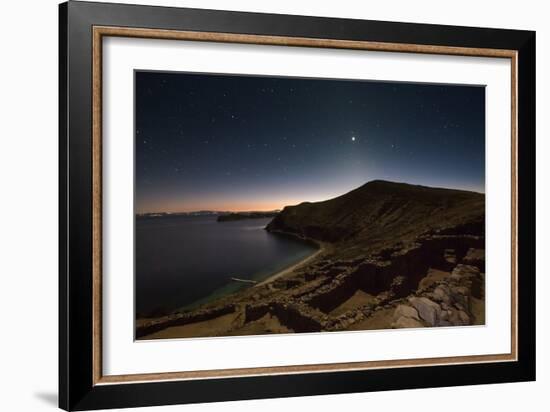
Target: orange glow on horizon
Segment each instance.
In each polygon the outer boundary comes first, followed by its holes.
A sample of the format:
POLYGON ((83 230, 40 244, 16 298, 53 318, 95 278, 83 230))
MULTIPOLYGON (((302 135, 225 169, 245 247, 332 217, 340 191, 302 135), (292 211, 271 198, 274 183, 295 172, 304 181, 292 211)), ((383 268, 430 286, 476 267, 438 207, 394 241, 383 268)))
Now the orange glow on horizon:
POLYGON ((205 204, 187 202, 181 201, 167 202, 163 204, 159 203, 148 208, 138 209, 136 213, 181 213, 205 210, 211 211, 230 212, 241 212, 254 211, 265 212, 277 210, 281 210, 286 206, 291 206, 299 204, 306 200, 289 199, 288 200, 276 202, 261 201, 255 202, 216 202, 205 204))

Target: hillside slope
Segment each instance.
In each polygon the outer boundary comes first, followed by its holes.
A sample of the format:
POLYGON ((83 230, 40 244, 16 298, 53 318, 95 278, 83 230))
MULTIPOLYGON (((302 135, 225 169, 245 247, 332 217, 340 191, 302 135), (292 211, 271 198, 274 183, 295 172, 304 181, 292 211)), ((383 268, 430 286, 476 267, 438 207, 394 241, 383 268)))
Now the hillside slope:
POLYGON ((266 228, 273 232, 284 232, 329 243, 348 243, 350 247, 358 243, 363 246, 386 246, 394 241, 406 242, 427 231, 442 232, 452 229, 454 233, 482 235, 484 231, 485 196, 479 193, 464 191, 429 187, 375 180, 341 196, 326 201, 313 203, 306 202, 298 205, 285 207, 266 228))

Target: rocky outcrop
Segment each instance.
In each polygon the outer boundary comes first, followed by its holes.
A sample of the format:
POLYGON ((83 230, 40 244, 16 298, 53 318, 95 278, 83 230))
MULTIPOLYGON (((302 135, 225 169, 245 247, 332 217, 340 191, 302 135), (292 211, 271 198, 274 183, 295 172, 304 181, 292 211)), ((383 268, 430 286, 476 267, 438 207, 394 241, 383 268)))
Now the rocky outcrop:
MULTIPOLYGON (((483 282, 482 274, 476 266, 458 264, 450 274, 431 286, 429 289, 425 289, 408 298, 408 305, 400 305, 395 309, 394 316, 395 321, 391 326, 395 328, 419 327, 416 322, 420 321, 423 326, 463 326, 472 324, 474 317, 472 310, 472 298, 482 299, 483 290, 481 286, 483 282)), ((480 259, 482 254, 477 254, 480 259)))
POLYGON ((440 305, 425 297, 413 297, 408 300, 413 308, 414 307, 421 318, 430 326, 437 326, 441 319, 441 309, 440 305))
MULTIPOLYGON (((383 251, 379 254, 363 260, 349 263, 341 262, 334 262, 323 266, 319 269, 323 275, 330 276, 332 280, 303 297, 309 305, 320 309, 325 312, 329 312, 353 295, 358 289, 370 294, 377 295, 383 292, 389 293, 393 299, 407 296, 412 291, 417 289, 420 281, 425 275, 429 268, 440 268, 448 271, 451 264, 448 258, 451 249, 454 259, 458 259, 474 246, 478 246, 484 242, 479 236, 465 235, 427 235, 420 238, 410 246, 405 246, 398 250, 392 249, 390 253, 383 251), (387 260, 377 260, 377 258, 387 258, 387 260)), ((480 284, 476 284, 473 288, 479 288, 480 284)))
POLYGON ((394 314, 394 319, 396 320, 400 318, 408 318, 413 319, 417 321, 420 321, 420 319, 418 311, 413 307, 406 305, 401 304, 396 307, 394 314))

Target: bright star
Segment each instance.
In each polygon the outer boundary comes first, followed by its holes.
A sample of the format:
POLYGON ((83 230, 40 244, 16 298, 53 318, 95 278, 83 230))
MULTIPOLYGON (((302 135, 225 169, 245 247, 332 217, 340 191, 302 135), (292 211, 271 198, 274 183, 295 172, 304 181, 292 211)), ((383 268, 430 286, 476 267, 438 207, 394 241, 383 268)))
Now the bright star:
POLYGON ((357 140, 356 139, 355 136, 352 136, 351 139, 353 141, 357 140))

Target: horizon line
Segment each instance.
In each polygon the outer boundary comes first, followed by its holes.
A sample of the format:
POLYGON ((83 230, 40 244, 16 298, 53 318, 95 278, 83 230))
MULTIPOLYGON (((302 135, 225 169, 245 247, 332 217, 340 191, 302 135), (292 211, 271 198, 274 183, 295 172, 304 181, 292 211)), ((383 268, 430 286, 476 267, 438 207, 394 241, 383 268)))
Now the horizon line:
POLYGON ((315 203, 327 201, 344 195, 365 185, 376 181, 390 183, 426 187, 434 189, 455 190, 481 194, 485 195, 485 190, 476 190, 454 187, 432 186, 421 184, 398 181, 393 181, 382 179, 373 179, 353 189, 347 191, 339 195, 320 200, 304 200, 291 204, 286 204, 282 206, 273 208, 254 208, 250 209, 242 208, 214 208, 204 207, 185 210, 160 210, 141 212, 135 211, 134 215, 159 214, 186 214, 203 212, 218 213, 241 213, 264 212, 270 212, 281 211, 288 206, 295 206, 304 203, 315 203))

